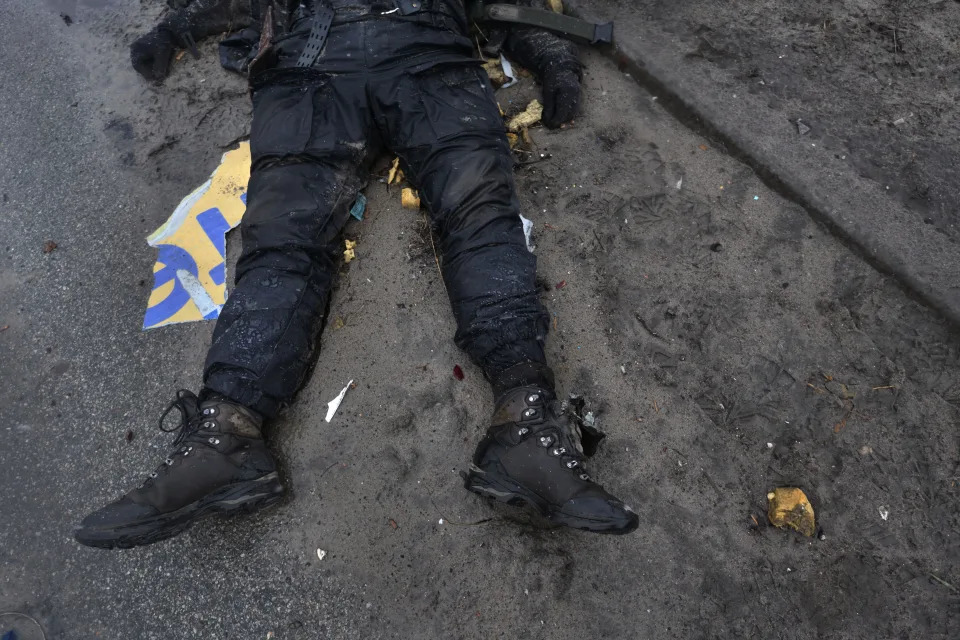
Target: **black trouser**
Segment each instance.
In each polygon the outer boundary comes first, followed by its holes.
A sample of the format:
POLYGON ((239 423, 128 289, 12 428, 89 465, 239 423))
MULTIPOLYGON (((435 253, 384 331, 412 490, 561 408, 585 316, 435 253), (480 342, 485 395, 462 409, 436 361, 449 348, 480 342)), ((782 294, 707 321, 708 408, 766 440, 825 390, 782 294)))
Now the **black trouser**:
POLYGON ((246 213, 242 222, 243 251, 237 267, 236 285, 220 316, 206 364, 205 386, 269 417, 293 397, 308 373, 342 246, 339 238, 358 190, 364 186, 370 162, 385 148, 398 155, 405 174, 418 189, 438 233, 443 275, 457 322, 456 343, 491 377, 520 362, 542 363, 548 317, 539 300, 535 281, 536 259, 526 248, 512 171, 513 161, 497 104, 485 73, 475 66, 456 63, 420 71, 363 71, 327 74, 314 70, 275 70, 253 93, 254 114, 251 141, 253 160, 246 213))

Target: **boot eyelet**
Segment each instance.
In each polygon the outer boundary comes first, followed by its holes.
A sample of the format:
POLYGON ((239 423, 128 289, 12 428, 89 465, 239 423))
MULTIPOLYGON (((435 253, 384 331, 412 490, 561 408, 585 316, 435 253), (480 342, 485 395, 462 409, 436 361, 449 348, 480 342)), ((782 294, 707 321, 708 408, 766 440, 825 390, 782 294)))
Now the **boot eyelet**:
POLYGON ((528 395, 527 402, 531 404, 538 402, 540 398, 539 394, 534 393, 529 396, 528 395))
POLYGON ((210 437, 207 441, 211 444, 216 444, 220 441, 213 437, 210 437))
POLYGON ((168 457, 168 458, 165 459, 164 463, 166 466, 170 466, 174 463, 173 459, 168 457))
POLYGON ((530 429, 526 427, 520 427, 518 431, 518 435, 521 437, 525 436, 529 433, 530 429))
POLYGON ((211 429, 215 427, 217 423, 210 421, 208 421, 203 423, 203 427, 206 429, 211 429))
POLYGON ((155 472, 153 472, 148 476, 152 479, 154 479, 158 477, 158 474, 155 472))
POLYGON ((566 463, 567 468, 572 469, 576 468, 579 464, 579 462, 575 460, 573 460, 566 463))
POLYGON ((584 481, 589 481, 590 479, 589 475, 585 473, 583 473, 579 475, 579 478, 584 481))
POLYGON ((566 449, 562 447, 558 447, 558 448, 553 449, 551 453, 552 455, 558 457, 566 453, 566 449))
POLYGON ((552 445, 554 441, 552 436, 541 436, 539 440, 541 447, 547 448, 552 445))
POLYGON ((207 408, 203 410, 203 414, 206 415, 211 415, 215 414, 216 410, 215 408, 207 408))
POLYGON ((529 408, 531 409, 526 409, 523 413, 523 417, 526 418, 531 418, 536 417, 537 413, 537 409, 529 408))

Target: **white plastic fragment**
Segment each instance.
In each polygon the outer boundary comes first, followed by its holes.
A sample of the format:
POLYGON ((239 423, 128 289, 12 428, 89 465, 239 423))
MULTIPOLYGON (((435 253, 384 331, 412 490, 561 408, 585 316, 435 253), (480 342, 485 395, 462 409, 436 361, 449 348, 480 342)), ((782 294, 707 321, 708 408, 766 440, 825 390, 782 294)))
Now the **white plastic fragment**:
POLYGON ((502 53, 500 59, 501 66, 505 75, 509 78, 508 82, 504 84, 501 88, 508 88, 518 82, 518 79, 514 72, 512 64, 502 53))
POLYGON ((326 551, 319 548, 318 547, 317 552, 318 559, 322 561, 325 557, 327 553, 326 551))
POLYGON ((348 390, 354 381, 351 379, 348 383, 335 398, 328 403, 328 409, 325 418, 326 423, 330 423, 343 400, 348 390))
POLYGON ((887 521, 889 517, 889 511, 885 506, 881 505, 878 510, 880 516, 882 520, 887 521))
POLYGON ((520 217, 522 223, 528 251, 533 252, 535 251, 535 247, 532 243, 532 233, 534 226, 533 222, 522 215, 520 217))

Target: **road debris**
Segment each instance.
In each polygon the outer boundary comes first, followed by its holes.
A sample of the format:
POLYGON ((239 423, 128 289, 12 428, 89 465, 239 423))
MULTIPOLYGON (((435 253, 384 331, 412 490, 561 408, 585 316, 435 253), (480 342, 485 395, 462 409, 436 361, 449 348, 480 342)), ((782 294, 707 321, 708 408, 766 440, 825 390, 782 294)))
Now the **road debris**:
POLYGON ((504 76, 507 81, 500 88, 508 88, 520 81, 515 73, 511 62, 501 53, 499 62, 504 76))
POLYGON ((887 521, 889 517, 890 513, 888 508, 882 505, 878 507, 878 511, 880 516, 883 521, 887 521))
POLYGON ((317 552, 318 559, 322 561, 328 553, 326 551, 319 548, 318 548, 316 554, 317 552))
POLYGON ((42 250, 43 254, 48 254, 56 250, 58 246, 57 243, 51 240, 49 240, 44 243, 42 250))
POLYGON ((403 172, 400 168, 400 160, 398 156, 394 160, 388 173, 387 182, 388 186, 393 184, 402 182, 404 180, 404 176, 403 172))
POLYGON ((526 243, 528 251, 532 253, 534 252, 536 247, 532 243, 532 234, 534 227, 534 223, 521 214, 520 217, 522 224, 526 243))
POLYGON ((363 221, 367 203, 367 199, 363 193, 357 195, 356 199, 350 210, 350 215, 359 221, 363 221))
POLYGON ((421 202, 417 191, 408 187, 404 187, 401 193, 401 203, 403 208, 413 210, 419 210, 421 206, 421 202))
POLYGON ((509 86, 507 83, 508 79, 505 69, 501 65, 501 61, 496 59, 488 59, 482 66, 483 70, 487 73, 491 83, 495 88, 501 88, 509 86))
POLYGON ((345 249, 343 253, 344 257, 344 263, 347 264, 356 258, 355 250, 357 243, 348 239, 345 239, 345 249))
POLYGON ((768 502, 768 520, 775 526, 779 528, 789 527, 808 537, 813 537, 815 533, 815 517, 814 510, 803 490, 796 488, 777 488, 767 494, 768 502))
POLYGON ((455 365, 453 369, 453 374, 454 378, 460 381, 464 380, 465 376, 463 370, 459 365, 455 365))
POLYGON ((389 519, 389 526, 394 530, 398 529, 398 523, 393 519, 389 519))
POLYGON ((513 117, 508 123, 508 130, 515 133, 519 133, 523 129, 525 129, 541 121, 543 113, 543 105, 537 100, 532 100, 524 112, 513 117))
POLYGON ((226 299, 226 232, 238 225, 246 209, 246 191, 250 170, 250 145, 244 141, 237 149, 224 154, 219 165, 208 180, 182 200, 167 220, 146 241, 158 250, 157 263, 154 267, 154 283, 143 322, 144 330, 177 323, 217 318, 226 299))
POLYGON ((798 134, 802 136, 808 134, 812 129, 800 119, 798 118, 795 122, 798 132, 798 134))
POLYGON ((330 423, 343 400, 347 392, 351 387, 355 381, 351 380, 348 383, 335 398, 328 403, 328 409, 325 418, 326 423, 330 423))
POLYGON ((555 289, 560 290, 558 289, 563 289, 566 285, 567 284, 565 280, 563 280, 555 285, 555 289))

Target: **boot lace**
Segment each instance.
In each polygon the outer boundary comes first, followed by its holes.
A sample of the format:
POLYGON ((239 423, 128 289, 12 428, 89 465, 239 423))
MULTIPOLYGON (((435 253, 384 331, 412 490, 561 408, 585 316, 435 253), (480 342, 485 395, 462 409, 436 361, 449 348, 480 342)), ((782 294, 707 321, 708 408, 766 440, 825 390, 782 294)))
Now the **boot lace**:
MULTIPOLYGON (((187 390, 177 390, 176 396, 161 414, 158 426, 159 430, 168 433, 178 432, 171 446, 180 448, 169 455, 155 472, 149 474, 147 482, 158 477, 160 473, 174 464, 176 456, 188 456, 194 447, 186 443, 199 442, 207 445, 206 440, 201 440, 194 437, 200 429, 204 419, 199 409, 199 400, 195 394, 187 390), (175 408, 179 414, 179 422, 170 427, 165 426, 166 418, 175 408)), ((220 443, 218 439, 212 438, 210 444, 220 443)))
POLYGON ((199 430, 203 417, 199 410, 199 400, 195 394, 187 390, 180 389, 173 401, 166 408, 160 417, 158 427, 162 431, 167 433, 178 432, 172 446, 178 446, 199 430), (171 428, 165 426, 166 417, 175 409, 179 412, 180 421, 171 428))

